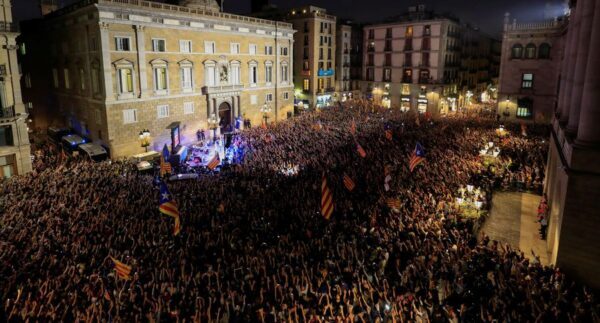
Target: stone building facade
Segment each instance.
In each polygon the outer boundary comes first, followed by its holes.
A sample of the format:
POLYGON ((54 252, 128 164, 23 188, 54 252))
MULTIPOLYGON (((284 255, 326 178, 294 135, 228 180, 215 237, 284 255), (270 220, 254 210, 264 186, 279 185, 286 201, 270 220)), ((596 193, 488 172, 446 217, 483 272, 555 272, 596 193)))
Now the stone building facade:
POLYGON ((328 14, 325 9, 311 6, 293 9, 285 19, 292 23, 296 32, 294 46, 294 80, 296 88, 296 99, 302 107, 321 107, 329 104, 335 100, 335 82, 336 66, 336 17, 328 14))
POLYGON ((558 101, 556 112, 552 121, 552 133, 550 141, 550 151, 547 165, 545 190, 549 203, 548 249, 551 253, 552 263, 575 278, 581 279, 596 289, 600 288, 600 216, 597 203, 600 199, 600 108, 600 57, 597 53, 600 48, 600 2, 593 0, 571 1, 571 8, 566 35, 564 39, 564 50, 559 68, 560 74, 558 101))
POLYGON ((215 0, 185 0, 178 6, 139 0, 85 0, 49 14, 23 37, 23 42, 30 46, 29 57, 24 59, 24 69, 34 79, 49 79, 50 93, 40 105, 61 116, 72 129, 109 148, 112 158, 133 155, 143 151, 138 137, 141 130, 149 130, 152 141, 151 148, 158 150, 171 139, 170 126, 180 124, 181 144, 193 142, 199 129, 208 130, 210 120, 219 119, 218 131, 226 131, 238 118, 249 119, 252 125, 260 125, 266 113, 269 122, 283 120, 293 114, 293 30, 291 24, 222 13, 215 0), (26 65, 44 59, 45 71, 26 65))
POLYGON ((343 101, 352 97, 351 78, 350 79, 351 74, 350 67, 351 61, 350 50, 351 52, 352 27, 348 25, 338 24, 336 32, 337 36, 336 37, 337 41, 336 46, 336 67, 337 73, 335 74, 336 88, 336 99, 343 101))
POLYGON ((19 29, 12 19, 12 9, 10 0, 0 0, 0 178, 7 178, 17 174, 22 174, 31 171, 31 154, 27 126, 28 114, 22 99, 20 83, 20 73, 17 58, 17 52, 18 48, 16 39, 19 34, 19 29))
POLYGON ((563 54, 566 25, 565 18, 554 19, 536 23, 518 23, 514 19, 511 23, 508 12, 505 17, 503 36, 497 112, 503 119, 522 122, 529 122, 550 123, 557 103, 558 84, 560 73, 560 66, 563 54))

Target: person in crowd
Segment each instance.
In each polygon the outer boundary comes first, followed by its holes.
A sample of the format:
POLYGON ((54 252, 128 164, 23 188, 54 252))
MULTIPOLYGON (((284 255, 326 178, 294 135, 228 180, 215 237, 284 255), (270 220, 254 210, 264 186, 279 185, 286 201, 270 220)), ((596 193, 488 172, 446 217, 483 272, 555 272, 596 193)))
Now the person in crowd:
POLYGON ((96 163, 71 157, 61 158, 53 148, 38 147, 33 173, 0 182, 0 320, 7 322, 35 321, 208 322, 598 322, 599 302, 589 289, 568 279, 559 269, 528 260, 524 253, 474 232, 474 220, 462 217, 454 201, 458 190, 470 183, 484 189, 488 199, 496 177, 523 177, 530 182, 543 175, 543 162, 529 146, 536 134, 531 130, 527 140, 506 140, 501 158, 512 158, 520 167, 491 174, 482 163, 478 151, 486 142, 496 139, 496 121, 454 118, 417 124, 415 116, 370 105, 357 99, 336 107, 310 112, 264 129, 246 127, 236 138, 236 146, 245 152, 240 164, 217 174, 202 175, 198 179, 166 183, 181 215, 182 231, 174 237, 172 218, 159 214, 157 182, 151 175, 138 174, 134 163, 126 160, 96 163), (321 214, 321 185, 324 176, 333 196, 334 212, 328 221, 321 214), (425 161, 411 172, 408 161, 417 141, 425 148, 425 161), (132 267, 128 279, 117 276, 113 258, 132 267), (344 183, 345 174, 356 184, 351 191, 344 183), (366 150, 363 158, 357 153, 357 142, 366 150), (391 141, 384 132, 386 123, 393 134, 391 141), (390 199, 400 202, 390 208, 390 199))

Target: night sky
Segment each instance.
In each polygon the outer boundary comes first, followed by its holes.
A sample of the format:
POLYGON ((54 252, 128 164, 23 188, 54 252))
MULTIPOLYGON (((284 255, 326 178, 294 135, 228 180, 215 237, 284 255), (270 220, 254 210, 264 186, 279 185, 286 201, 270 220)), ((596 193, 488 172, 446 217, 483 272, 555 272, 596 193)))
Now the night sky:
MULTIPOLYGON (((384 0, 271 0, 273 4, 283 8, 296 7, 311 4, 322 7, 338 17, 350 18, 359 22, 367 22, 380 21, 386 17, 397 15, 405 11, 409 5, 423 4, 439 13, 452 12, 464 22, 468 22, 495 36, 500 36, 504 12, 511 12, 512 17, 525 21, 537 21, 543 19, 547 3, 552 15, 556 15, 563 10, 565 1, 557 0, 434 0, 408 1, 384 0)), ((15 0, 13 3, 16 20, 24 20, 39 17, 39 0, 15 0)), ((250 0, 225 0, 225 12, 244 14, 250 12, 250 0)), ((66 4, 75 2, 78 0, 61 0, 66 4)))

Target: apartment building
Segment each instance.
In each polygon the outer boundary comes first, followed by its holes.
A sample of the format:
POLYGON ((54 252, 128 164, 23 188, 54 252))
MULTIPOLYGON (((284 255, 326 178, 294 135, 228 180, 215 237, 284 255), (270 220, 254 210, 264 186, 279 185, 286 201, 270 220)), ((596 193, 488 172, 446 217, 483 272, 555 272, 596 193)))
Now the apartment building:
POLYGON ((197 130, 216 126, 222 133, 231 128, 239 118, 249 119, 252 125, 259 125, 266 115, 269 122, 283 120, 293 114, 293 89, 292 76, 294 31, 291 24, 223 13, 215 0, 182 0, 179 6, 139 0, 85 0, 53 12, 40 21, 30 23, 21 41, 30 49, 23 57, 23 71, 27 79, 31 79, 30 93, 36 109, 49 109, 48 115, 58 115, 61 121, 85 136, 107 147, 113 158, 132 155, 144 151, 139 142, 140 131, 148 130, 152 139, 151 148, 158 151, 164 143, 172 143, 175 130, 178 134, 178 145, 193 142, 197 130))
POLYGON ((555 19, 534 23, 519 23, 515 20, 510 21, 510 15, 506 14, 504 23, 497 113, 505 120, 517 120, 521 122, 537 122, 550 123, 557 103, 558 87, 560 72, 560 63, 563 57, 564 41, 567 26, 566 19, 555 19))
POLYGON ((335 100, 336 50, 336 17, 328 14, 325 9, 313 6, 308 6, 300 8, 293 9, 285 19, 291 23, 296 31, 294 46, 294 80, 296 88, 296 99, 301 107, 324 107, 335 100))
POLYGON ((0 85, 0 178, 8 178, 17 174, 22 174, 31 171, 31 154, 27 126, 28 114, 22 99, 20 83, 20 73, 17 58, 17 52, 18 48, 16 39, 19 34, 18 25, 13 22, 11 0, 0 0, 0 85))
POLYGON ((363 90, 367 96, 387 107, 397 107, 404 111, 412 110, 421 113, 429 112, 433 114, 440 114, 440 95, 446 91, 452 90, 456 93, 456 84, 458 80, 458 63, 460 59, 458 34, 460 29, 458 22, 442 17, 425 17, 421 20, 404 20, 376 25, 366 26, 364 30, 363 90))
POLYGON ((339 71, 335 74, 336 88, 336 99, 342 101, 352 98, 351 78, 350 64, 351 66, 351 57, 350 53, 351 51, 352 27, 348 25, 339 24, 336 31, 337 36, 336 51, 336 70, 339 71))

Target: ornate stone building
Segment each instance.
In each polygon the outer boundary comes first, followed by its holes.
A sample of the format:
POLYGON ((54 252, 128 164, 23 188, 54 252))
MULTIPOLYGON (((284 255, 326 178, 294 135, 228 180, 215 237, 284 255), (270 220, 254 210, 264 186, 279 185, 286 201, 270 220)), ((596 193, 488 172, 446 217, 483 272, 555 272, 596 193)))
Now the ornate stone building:
POLYGON ((294 31, 291 24, 222 13, 215 0, 182 0, 178 6, 139 0, 85 0, 46 15, 43 20, 30 24, 22 40, 30 49, 23 59, 24 73, 33 80, 31 92, 35 94, 40 86, 46 94, 37 95, 36 109, 47 108, 79 133, 109 148, 112 158, 142 153, 138 135, 143 130, 148 129, 153 140, 151 147, 157 150, 170 140, 172 125, 179 125, 182 144, 194 141, 196 130, 209 128, 208 120, 218 118, 221 131, 234 125, 236 118, 250 119, 252 125, 260 125, 267 110, 268 122, 289 118, 293 112, 293 90, 292 75, 294 31))
POLYGON ((560 75, 558 102, 556 112, 552 122, 552 133, 550 141, 550 151, 547 167, 545 192, 549 202, 548 248, 551 253, 551 261, 563 271, 586 282, 595 289, 600 288, 600 214, 597 203, 600 199, 600 105, 600 57, 597 52, 600 48, 600 1, 594 0, 571 1, 571 11, 564 43, 564 53, 559 67, 560 75))
POLYGON ((16 39, 19 34, 18 25, 12 22, 11 0, 0 0, 0 117, 0 178, 6 178, 16 174, 21 174, 31 171, 30 147, 27 124, 28 116, 22 99, 20 83, 20 73, 17 60, 17 47, 16 39))
POLYGON ((510 23, 508 12, 505 16, 503 36, 497 112, 504 120, 510 120, 522 122, 537 122, 550 123, 557 102, 558 84, 561 62, 563 54, 566 23, 564 19, 555 19, 534 23, 517 23, 515 19, 510 23))

